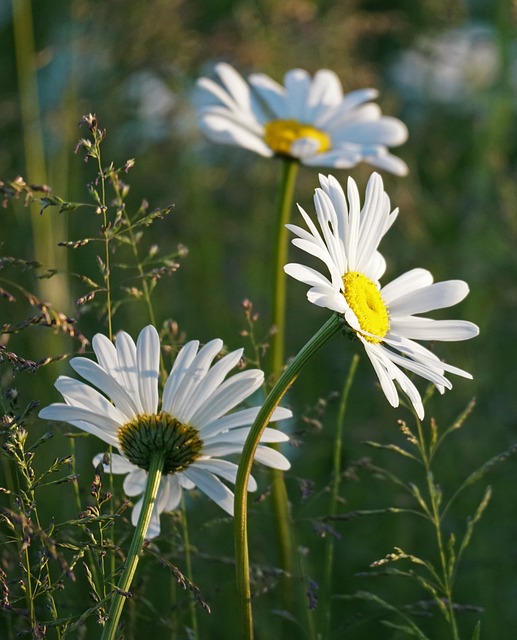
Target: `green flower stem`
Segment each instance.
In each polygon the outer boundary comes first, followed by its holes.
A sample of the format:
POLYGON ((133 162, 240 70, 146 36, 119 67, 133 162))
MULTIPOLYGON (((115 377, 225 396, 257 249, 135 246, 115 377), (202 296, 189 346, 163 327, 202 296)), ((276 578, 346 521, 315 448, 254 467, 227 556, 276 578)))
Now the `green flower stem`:
POLYGON ((302 369, 314 353, 342 328, 343 321, 341 316, 334 314, 304 346, 282 374, 265 400, 260 410, 244 445, 236 479, 235 500, 235 533, 236 577, 240 610, 242 619, 243 639, 248 640, 253 639, 253 623, 252 618, 248 544, 247 535, 247 498, 248 482, 255 453, 261 437, 275 409, 302 369))
POLYGON ((275 332, 272 338, 272 372, 275 379, 279 376, 284 364, 285 318, 286 290, 286 277, 283 269, 287 261, 289 233, 285 226, 289 222, 298 167, 298 162, 287 158, 282 161, 282 176, 280 186, 276 221, 277 225, 276 232, 275 265, 272 300, 272 320, 275 332))
MULTIPOLYGON (((329 517, 336 516, 338 498, 342 472, 341 465, 343 445, 343 434, 344 422, 349 394, 356 372, 359 361, 359 356, 355 354, 350 365, 349 371, 344 385, 338 412, 336 433, 334 446, 333 467, 333 474, 331 490, 331 497, 329 511, 329 517)), ((323 594, 321 599, 321 603, 323 608, 323 638, 326 639, 330 638, 331 625, 331 602, 332 580, 334 553, 334 537, 328 534, 326 541, 324 564, 323 594)))
POLYGON ((162 471, 165 457, 165 451, 157 451, 151 459, 146 488, 144 493, 142 507, 120 579, 116 591, 113 595, 109 613, 109 617, 102 634, 101 640, 114 640, 117 635, 117 627, 128 592, 138 565, 140 552, 147 532, 162 475, 162 471))
MULTIPOLYGON (((287 262, 289 233, 285 225, 289 222, 292 208, 294 189, 299 166, 297 161, 286 157, 282 162, 282 174, 279 191, 276 221, 276 232, 275 263, 272 293, 272 324, 275 330, 272 336, 271 346, 272 350, 271 372, 273 380, 277 380, 284 366, 285 354, 285 318, 286 296, 286 276, 283 270, 284 266, 287 262)), ((280 565, 286 575, 292 574, 293 567, 292 540, 288 499, 283 472, 276 470, 272 470, 272 500, 276 526, 278 543, 280 554, 280 565)), ((284 578, 282 587, 283 599, 283 607, 288 609, 290 597, 288 586, 284 578)))

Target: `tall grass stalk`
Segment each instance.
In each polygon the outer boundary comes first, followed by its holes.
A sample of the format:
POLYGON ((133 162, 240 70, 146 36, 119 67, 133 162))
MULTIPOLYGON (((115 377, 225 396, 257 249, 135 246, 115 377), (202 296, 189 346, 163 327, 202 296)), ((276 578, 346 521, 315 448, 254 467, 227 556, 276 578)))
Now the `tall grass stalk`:
MULTIPOLYGON (((187 577, 191 582, 193 577, 192 563, 192 559, 187 513, 184 496, 182 493, 181 504, 181 520, 184 545, 185 560, 187 571, 187 577)), ((198 640, 199 634, 198 629, 197 608, 196 603, 193 597, 190 597, 189 605, 192 634, 192 640, 198 640)))
MULTIPOLYGON (((333 468, 329 514, 331 518, 336 515, 342 471, 343 433, 348 399, 359 361, 359 355, 355 354, 352 359, 342 392, 338 413, 334 443, 333 468)), ((332 611, 331 602, 334 553, 334 539, 333 535, 327 535, 326 540, 324 559, 324 571, 322 595, 321 599, 323 611, 322 615, 323 627, 322 639, 330 640, 332 611)))
MULTIPOLYGON (((43 136, 43 126, 41 116, 36 67, 36 55, 31 0, 12 0, 14 38, 25 163, 28 179, 33 184, 47 184, 47 174, 43 136)), ((64 233, 64 219, 48 215, 40 215, 38 205, 31 205, 30 212, 33 251, 34 259, 44 267, 52 268, 59 264, 66 270, 66 257, 60 256, 58 261, 56 250, 58 238, 64 233)), ((44 278, 39 281, 40 293, 43 298, 51 299, 56 307, 70 311, 72 304, 66 283, 59 278, 49 279, 44 278)))
POLYGON ((430 503, 427 513, 434 527, 437 546, 439 555, 441 572, 441 584, 445 597, 445 605, 444 612, 448 623, 450 627, 453 640, 459 640, 459 635, 453 599, 453 583, 456 564, 453 559, 452 552, 448 553, 443 539, 442 526, 442 516, 441 509, 442 495, 434 480, 431 464, 435 448, 434 442, 427 448, 422 429, 421 421, 417 418, 417 446, 424 466, 430 503))

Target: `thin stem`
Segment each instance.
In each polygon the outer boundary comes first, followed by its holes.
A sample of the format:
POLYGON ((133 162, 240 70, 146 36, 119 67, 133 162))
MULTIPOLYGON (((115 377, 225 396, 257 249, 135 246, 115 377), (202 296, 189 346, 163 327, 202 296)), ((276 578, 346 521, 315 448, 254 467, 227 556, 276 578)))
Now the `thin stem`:
MULTIPOLYGON (((49 589, 48 594, 49 604, 47 605, 52 615, 54 621, 58 621, 58 613, 53 594, 51 589, 52 583, 49 564, 47 560, 44 565, 44 572, 46 575, 46 579, 49 589)), ((28 494, 32 505, 34 520, 37 526, 38 530, 42 530, 41 523, 39 517, 34 491, 30 490, 28 494)), ((59 626, 55 627, 57 640, 60 640, 62 636, 59 626)), ((41 586, 42 582, 40 578, 42 569, 40 569, 37 581, 41 586)), ((37 588, 35 592, 36 594, 37 588)))
MULTIPOLYGON (((333 474, 329 512, 330 517, 336 516, 337 511, 337 506, 342 472, 341 468, 343 444, 343 435, 344 423, 349 393, 353 382, 359 361, 359 357, 356 353, 352 359, 342 393, 338 413, 334 445, 333 466, 333 474)), ((323 595, 322 599, 323 615, 323 638, 330 639, 331 621, 331 607, 330 603, 332 587, 332 580, 334 553, 334 537, 331 535, 327 535, 326 542, 324 563, 323 595)))
POLYGON ((431 473, 429 469, 427 474, 428 482, 428 489, 431 497, 432 513, 440 559, 442 574, 442 581, 446 599, 447 601, 448 621, 451 627, 452 635, 453 640, 459 640, 459 636, 454 608, 453 604, 451 576, 449 570, 446 552, 444 546, 441 528, 441 520, 439 510, 439 504, 436 498, 436 492, 431 473))
MULTIPOLYGON (((96 156, 98 167, 98 173, 101 185, 101 207, 103 219, 102 234, 103 232, 105 253, 104 258, 104 274, 103 278, 106 291, 106 308, 108 328, 108 335, 110 342, 113 338, 112 311, 111 276, 110 255, 109 248, 110 238, 108 220, 107 216, 105 174, 102 166, 100 145, 101 141, 94 132, 94 139, 96 146, 96 156)), ((110 468, 109 477, 110 494, 114 495, 114 476, 112 469, 111 463, 113 451, 112 445, 109 445, 110 468)), ((110 556, 110 567, 111 575, 114 576, 115 572, 115 555, 112 549, 110 556)), ((112 526, 113 548, 115 547, 114 522, 112 526)), ((104 566, 104 561, 102 558, 102 574, 105 575, 104 566)), ((102 527, 100 524, 100 532, 102 537, 102 527)))
POLYGON ((36 627, 36 622, 35 613, 33 592, 32 587, 31 566, 29 554, 28 547, 26 547, 25 552, 25 559, 27 579, 26 582, 26 587, 27 599, 29 607, 30 622, 31 626, 31 630, 35 631, 36 627))
POLYGON ((444 545, 441 528, 440 499, 435 486, 431 469, 431 455, 426 446, 422 428, 421 422, 418 418, 416 419, 418 432, 417 445, 426 470, 427 486, 431 502, 431 511, 430 516, 434 526, 442 574, 442 579, 441 581, 447 603, 446 608, 448 614, 446 618, 451 628, 453 640, 459 640, 459 635, 453 602, 451 573, 449 570, 449 564, 447 558, 447 553, 444 545))
POLYGON ((131 223, 126 216, 129 225, 130 241, 138 272, 141 280, 144 297, 148 311, 150 321, 153 326, 156 326, 156 319, 152 303, 150 290, 138 252, 138 248, 131 223))
POLYGON ((103 226, 102 231, 104 238, 105 253, 104 260, 104 280, 107 298, 106 303, 106 307, 108 327, 108 336, 111 341, 113 336, 112 319, 112 306, 110 260, 109 246, 110 236, 108 226, 106 201, 105 186, 105 179, 104 172, 102 167, 100 151, 100 143, 97 148, 97 158, 99 171, 99 175, 101 183, 101 204, 103 219, 103 226))
POLYGON ((116 637, 118 623, 135 573, 138 565, 140 552, 146 535, 157 495, 161 478, 165 454, 163 450, 154 453, 151 459, 146 488, 144 493, 142 507, 120 579, 112 599, 108 619, 100 640, 112 640, 116 637))
POLYGON ((341 316, 334 314, 305 345, 282 374, 266 398, 257 416, 244 445, 236 479, 235 502, 235 535, 236 577, 239 603, 242 619, 243 638, 249 640, 253 639, 253 629, 247 531, 247 495, 248 483, 254 456, 261 437, 275 409, 302 369, 314 353, 320 349, 333 335, 339 331, 343 323, 341 316))
MULTIPOLYGON (((283 368, 285 357, 285 320, 286 298, 286 277, 283 269, 287 262, 289 233, 286 225, 290 219, 294 190, 298 168, 298 162, 292 159, 282 159, 282 174, 279 191, 276 221, 276 229, 275 266, 272 293, 272 320, 274 331, 272 338, 272 379, 277 380, 283 368)), ((291 597, 290 585, 288 576, 293 574, 293 548, 289 502, 283 472, 275 469, 272 472, 272 501, 277 533, 278 544, 280 553, 280 565, 284 573, 282 583, 283 609, 289 609, 291 597)))
MULTIPOLYGON (((97 565, 90 544, 86 548, 86 553, 88 557, 90 570, 98 593, 104 597, 106 596, 104 579, 100 580, 98 574, 97 565)), ((76 509, 78 514, 82 511, 81 499, 80 495, 78 482, 76 477, 72 484, 76 509)), ((76 459, 75 438, 69 437, 70 445, 71 463, 72 467, 71 471, 74 476, 77 476, 76 469, 76 459)))
MULTIPOLYGON (((188 579, 192 582, 193 581, 192 560, 187 516, 186 511, 186 507, 183 494, 181 500, 182 522, 182 526, 185 554, 185 558, 187 574, 188 579)), ((194 598, 191 597, 189 606, 190 610, 191 622, 193 634, 193 639, 197 640, 199 636, 198 631, 197 608, 194 598)))
POLYGON ((272 299, 272 320, 275 332, 272 338, 272 372, 275 379, 279 376, 284 364, 285 318, 286 294, 286 277, 283 269, 287 261, 289 233, 285 225, 289 222, 298 167, 298 162, 291 159, 284 159, 283 163, 279 194, 276 222, 275 266, 272 299))

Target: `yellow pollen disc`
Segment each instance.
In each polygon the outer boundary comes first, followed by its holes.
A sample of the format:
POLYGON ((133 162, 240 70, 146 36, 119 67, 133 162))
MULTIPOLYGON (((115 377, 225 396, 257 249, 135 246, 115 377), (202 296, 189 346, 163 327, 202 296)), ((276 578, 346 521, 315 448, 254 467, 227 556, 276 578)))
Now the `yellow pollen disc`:
POLYGON ((364 339, 372 343, 379 343, 389 330, 389 317, 388 310, 375 283, 359 272, 348 272, 343 276, 344 290, 344 296, 349 306, 355 314, 359 322, 360 328, 364 331, 374 335, 375 337, 363 335, 364 339))
POLYGON ((274 151, 279 154, 286 155, 291 155, 291 146, 297 140, 303 138, 311 138, 318 142, 318 152, 321 153, 328 151, 331 147, 331 138, 325 133, 312 126, 300 123, 293 119, 280 119, 271 121, 265 125, 265 132, 264 139, 266 143, 274 151))

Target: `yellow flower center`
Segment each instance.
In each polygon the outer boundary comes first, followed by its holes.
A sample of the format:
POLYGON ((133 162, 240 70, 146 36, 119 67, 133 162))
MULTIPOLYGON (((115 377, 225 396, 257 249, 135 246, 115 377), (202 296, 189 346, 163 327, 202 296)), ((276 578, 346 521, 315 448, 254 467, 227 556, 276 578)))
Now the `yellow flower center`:
POLYGON ((343 276, 344 290, 344 296, 349 306, 355 314, 357 318, 361 329, 375 337, 364 335, 364 339, 372 343, 380 343, 389 329, 389 317, 388 310, 375 283, 359 272, 348 272, 343 276))
POLYGON ((265 125, 265 131, 264 140, 269 147, 279 154, 290 156, 292 144, 297 140, 304 138, 310 138, 314 140, 318 143, 317 152, 322 153, 328 151, 331 147, 331 139, 327 134, 310 125, 300 123, 293 119, 281 119, 271 121, 265 125))
POLYGON ((157 451, 166 451, 163 474, 171 474, 186 468, 199 457, 203 444, 197 429, 181 423, 168 413, 150 415, 144 414, 136 417, 132 421, 121 426, 118 431, 118 437, 121 449, 130 462, 148 471, 153 453, 157 451))

